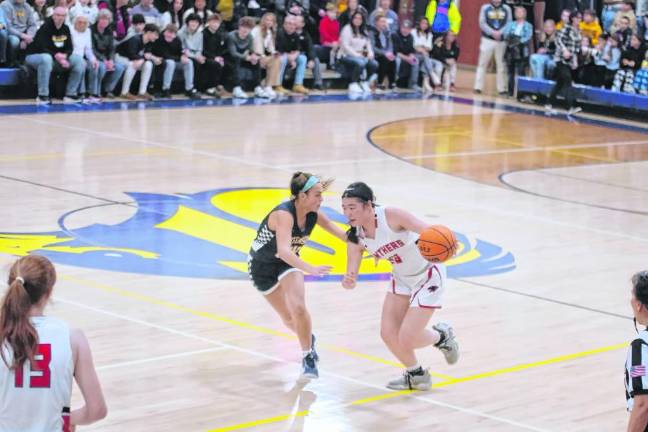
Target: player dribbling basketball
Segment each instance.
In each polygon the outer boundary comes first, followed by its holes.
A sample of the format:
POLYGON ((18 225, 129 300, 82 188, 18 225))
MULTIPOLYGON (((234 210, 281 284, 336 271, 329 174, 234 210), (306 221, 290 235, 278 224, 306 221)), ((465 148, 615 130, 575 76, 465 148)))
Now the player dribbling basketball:
POLYGON ((392 265, 392 279, 384 301, 381 322, 381 337, 389 349, 407 367, 403 375, 387 384, 388 388, 398 390, 412 389, 427 390, 431 387, 431 378, 428 370, 423 368, 417 360, 415 350, 433 345, 443 353, 448 364, 455 364, 460 356, 453 329, 449 324, 440 322, 428 330, 427 326, 435 310, 441 307, 445 290, 446 268, 442 263, 431 263, 422 257, 416 244, 417 236, 429 225, 404 210, 376 205, 373 192, 365 183, 357 182, 347 186, 342 196, 342 207, 351 227, 347 234, 347 271, 342 283, 344 288, 351 289, 355 287, 362 255, 365 249, 377 259, 387 259, 392 265))

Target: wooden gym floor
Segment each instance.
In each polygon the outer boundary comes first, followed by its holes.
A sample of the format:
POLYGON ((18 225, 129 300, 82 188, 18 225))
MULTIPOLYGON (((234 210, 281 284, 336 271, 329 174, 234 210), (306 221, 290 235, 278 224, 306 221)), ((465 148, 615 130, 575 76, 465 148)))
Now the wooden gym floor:
MULTIPOLYGON (((606 431, 622 429, 627 421, 623 388, 625 348, 634 335, 629 301, 631 273, 647 268, 648 222, 648 132, 645 126, 608 119, 549 117, 507 101, 474 103, 468 93, 457 97, 349 102, 342 98, 256 106, 164 106, 121 105, 109 110, 3 115, 0 163, 0 263, 5 267, 18 255, 41 252, 56 262, 60 277, 49 313, 86 330, 109 406, 108 418, 84 430, 105 431, 518 431, 606 431), (379 338, 379 319, 388 267, 365 264, 366 279, 353 292, 342 289, 338 280, 308 281, 307 298, 319 343, 321 378, 306 385, 297 383, 300 352, 296 342, 244 275, 245 256, 256 225, 270 207, 285 197, 291 171, 299 169, 337 178, 324 204, 341 224, 339 193, 350 181, 363 180, 373 187, 380 203, 407 208, 431 223, 447 224, 457 232, 463 248, 448 268, 451 278, 444 308, 433 318, 453 322, 463 354, 459 364, 449 368, 435 349, 420 350, 420 357, 434 374, 435 388, 428 393, 390 392, 383 385, 401 371, 379 338)), ((337 275, 344 271, 343 244, 318 231, 303 256, 309 261, 332 264, 337 275)))

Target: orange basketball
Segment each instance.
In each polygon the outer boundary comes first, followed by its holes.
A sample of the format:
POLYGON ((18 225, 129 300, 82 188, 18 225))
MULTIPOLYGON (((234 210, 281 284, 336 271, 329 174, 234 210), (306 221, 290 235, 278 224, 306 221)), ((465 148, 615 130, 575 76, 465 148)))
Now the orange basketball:
POLYGON ((445 262, 456 254, 457 246, 457 241, 455 235, 448 227, 441 225, 434 225, 425 229, 421 234, 417 243, 419 251, 424 258, 431 262, 445 262))

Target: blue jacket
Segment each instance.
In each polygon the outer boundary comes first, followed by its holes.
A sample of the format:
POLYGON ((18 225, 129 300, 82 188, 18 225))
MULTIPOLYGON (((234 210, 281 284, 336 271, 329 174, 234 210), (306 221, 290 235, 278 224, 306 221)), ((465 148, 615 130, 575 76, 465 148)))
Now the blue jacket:
MULTIPOLYGON (((525 21, 523 24, 522 31, 520 37, 520 44, 527 44, 531 39, 533 35, 533 28, 530 23, 525 21)), ((517 21, 512 21, 507 23, 503 30, 503 39, 505 40, 514 35, 517 25, 517 21)))

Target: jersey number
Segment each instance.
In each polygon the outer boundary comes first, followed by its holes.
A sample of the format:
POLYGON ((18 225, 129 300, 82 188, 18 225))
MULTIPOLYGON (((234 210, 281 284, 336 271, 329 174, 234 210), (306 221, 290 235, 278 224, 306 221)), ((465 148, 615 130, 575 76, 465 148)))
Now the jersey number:
POLYGON ((392 264, 401 264, 402 262, 402 260, 399 255, 396 254, 388 258, 388 261, 392 264))
MULTIPOLYGON (((49 388, 51 383, 51 372, 49 368, 51 360, 51 344, 39 344, 37 350, 34 363, 30 368, 30 372, 38 371, 41 375, 29 375, 29 388, 49 388)), ((23 368, 21 367, 16 369, 15 374, 15 387, 22 388, 24 383, 23 368)))

